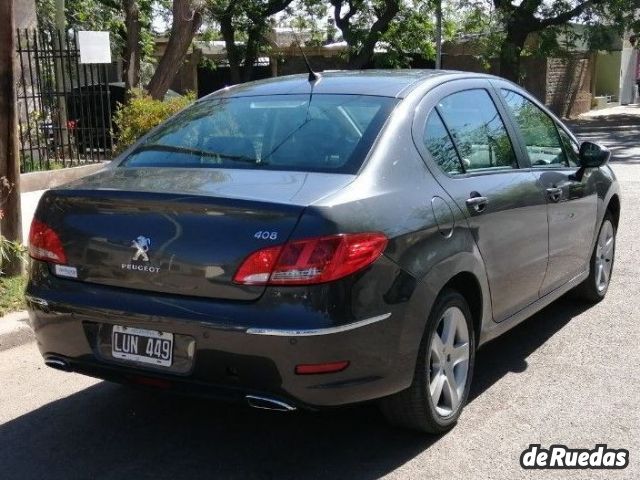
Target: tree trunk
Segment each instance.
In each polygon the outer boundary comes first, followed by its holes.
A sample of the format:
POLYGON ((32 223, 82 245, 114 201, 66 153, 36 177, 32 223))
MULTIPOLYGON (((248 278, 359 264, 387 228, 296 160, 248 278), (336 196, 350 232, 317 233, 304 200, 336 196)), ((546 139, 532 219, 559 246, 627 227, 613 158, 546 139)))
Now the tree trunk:
POLYGON ((157 99, 162 99, 166 93, 183 63, 186 54, 195 34, 200 26, 202 21, 202 14, 201 10, 192 6, 191 0, 173 0, 173 18, 171 31, 168 43, 165 51, 149 84, 148 91, 152 98, 157 99))
MULTIPOLYGON (((20 173, 18 139, 16 120, 15 64, 13 0, 5 1, 0 1, 0 16, 6 24, 0 30, 0 43, 3 47, 0 51, 0 208, 4 212, 0 217, 0 233, 9 240, 22 242, 20 188, 20 173), (5 177, 10 187, 6 188, 2 178, 5 177)), ((11 258, 2 262, 2 269, 6 275, 16 275, 22 272, 22 261, 18 258, 11 258)))
POLYGON ((259 45, 263 30, 262 25, 254 23, 250 29, 248 34, 244 59, 244 64, 242 74, 242 78, 243 82, 247 82, 251 80, 254 65, 258 57, 259 45))
POLYGON ((520 79, 520 66, 521 54, 529 31, 519 24, 512 24, 507 26, 507 35, 500 49, 499 62, 499 73, 502 77, 512 81, 518 83, 520 79))
POLYGON ((136 0, 123 0, 123 5, 125 14, 126 42, 124 53, 124 75, 125 87, 128 92, 131 88, 139 87, 140 77, 140 64, 141 60, 140 41, 141 28, 139 18, 139 8, 136 0))
POLYGON ((233 13, 227 11, 225 14, 220 16, 218 21, 220 25, 221 34, 225 43, 225 47, 230 70, 230 78, 231 84, 237 84, 241 82, 241 78, 240 65, 241 61, 238 49, 235 43, 235 31, 232 22, 233 13))

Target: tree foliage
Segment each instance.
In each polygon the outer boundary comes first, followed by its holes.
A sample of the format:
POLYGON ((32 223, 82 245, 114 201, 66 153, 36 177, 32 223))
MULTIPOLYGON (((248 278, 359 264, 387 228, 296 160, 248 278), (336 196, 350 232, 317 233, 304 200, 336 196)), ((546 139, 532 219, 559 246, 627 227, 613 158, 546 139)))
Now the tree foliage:
MULTIPOLYGON (((65 7, 66 29, 71 30, 94 30, 109 31, 114 56, 126 58, 129 56, 126 51, 128 38, 126 25, 125 4, 128 0, 65 0, 65 7)), ((167 0, 130 0, 136 5, 138 13, 139 31, 137 46, 137 54, 142 61, 151 61, 153 55, 155 36, 152 30, 152 22, 154 14, 160 9, 165 8, 167 0)), ((54 20, 55 14, 55 0, 36 0, 36 11, 39 27, 44 30, 52 30, 56 28, 54 20)))
POLYGON ((587 25, 606 23, 616 25, 620 29, 620 33, 630 26, 635 26, 635 16, 638 6, 637 0, 589 0, 585 1, 569 0, 555 0, 549 3, 542 0, 523 0, 519 3, 503 0, 493 0, 494 7, 499 14, 504 30, 504 39, 501 44, 500 53, 500 75, 515 81, 519 80, 520 59, 527 39, 530 34, 540 32, 542 40, 547 42, 547 46, 553 46, 557 39, 559 28, 571 21, 579 21, 587 25))
MULTIPOLYGON (((154 38, 151 26, 153 18, 161 17, 171 26, 167 47, 149 84, 149 91, 154 98, 162 98, 179 68, 196 34, 204 38, 224 40, 232 83, 251 80, 253 67, 260 55, 268 54, 273 46, 270 30, 276 25, 286 25, 301 33, 307 46, 319 46, 335 37, 326 33, 334 30, 336 40, 344 40, 348 47, 346 63, 348 68, 358 69, 373 66, 408 67, 417 59, 435 58, 435 0, 67 0, 67 23, 71 29, 111 30, 115 51, 125 59, 125 77, 128 86, 139 84, 139 60, 152 57, 154 38), (374 63, 374 53, 378 49, 384 51, 374 63)), ((568 27, 570 21, 592 27, 584 30, 591 47, 597 48, 609 42, 612 30, 618 34, 640 27, 640 0, 444 0, 444 39, 467 37, 482 45, 482 59, 498 58, 501 75, 516 81, 520 79, 521 56, 558 54, 572 42, 583 40, 575 30, 568 27), (536 35, 535 50, 527 50, 527 40, 536 35)), ((53 0, 37 0, 40 26, 53 27, 53 0)))
MULTIPOLYGON (((383 57, 383 63, 376 65, 387 68, 407 68, 416 60, 434 60, 436 55, 435 38, 435 23, 434 6, 432 1, 427 2, 417 1, 402 2, 400 10, 391 23, 387 32, 383 35, 380 44, 385 47, 386 53, 383 57)), ((458 16, 449 8, 445 8, 443 14, 443 41, 453 39, 458 32, 457 26, 458 22, 453 20, 458 16)))

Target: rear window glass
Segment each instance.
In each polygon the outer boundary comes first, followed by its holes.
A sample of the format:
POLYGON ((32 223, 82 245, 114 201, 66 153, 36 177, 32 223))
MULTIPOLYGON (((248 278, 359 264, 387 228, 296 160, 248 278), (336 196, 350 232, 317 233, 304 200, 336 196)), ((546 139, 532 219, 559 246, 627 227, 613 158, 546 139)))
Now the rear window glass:
POLYGON ((373 142, 396 102, 394 98, 354 95, 285 95, 221 98, 202 101, 188 108, 161 126, 136 147, 119 166, 132 167, 254 168, 345 173, 354 173, 359 169, 373 142))

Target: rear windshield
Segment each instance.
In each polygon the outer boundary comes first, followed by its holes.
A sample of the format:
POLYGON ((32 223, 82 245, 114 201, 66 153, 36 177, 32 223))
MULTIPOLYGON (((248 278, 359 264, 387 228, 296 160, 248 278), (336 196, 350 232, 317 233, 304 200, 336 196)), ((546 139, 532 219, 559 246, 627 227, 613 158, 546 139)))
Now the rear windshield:
POLYGON ((165 123, 144 140, 120 165, 126 167, 260 168, 266 169, 346 173, 357 172, 381 128, 397 101, 393 98, 357 95, 317 95, 287 95, 219 98, 198 102, 165 123))

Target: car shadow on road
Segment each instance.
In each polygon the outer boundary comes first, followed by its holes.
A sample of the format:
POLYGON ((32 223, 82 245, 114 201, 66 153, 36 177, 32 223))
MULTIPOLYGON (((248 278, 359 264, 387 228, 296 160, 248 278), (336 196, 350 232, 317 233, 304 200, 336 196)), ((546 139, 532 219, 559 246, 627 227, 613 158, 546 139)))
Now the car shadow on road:
MULTIPOLYGON (((103 382, 64 398, 53 402, 0 426, 0 478, 92 479, 201 478, 284 479, 374 479, 391 472, 427 449, 441 439, 388 427, 373 404, 319 413, 298 412, 291 414, 258 411, 204 400, 135 390, 103 382)), ((585 308, 567 300, 560 300, 480 351, 471 397, 471 402, 508 372, 520 372, 527 368, 527 357, 585 308)))
POLYGON ((469 397, 469 403, 479 396, 510 371, 516 373, 525 371, 528 366, 526 358, 541 346, 575 317, 579 315, 589 308, 588 304, 573 299, 569 296, 564 296, 497 339, 483 346, 477 353, 476 369, 469 397))

